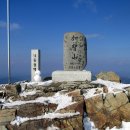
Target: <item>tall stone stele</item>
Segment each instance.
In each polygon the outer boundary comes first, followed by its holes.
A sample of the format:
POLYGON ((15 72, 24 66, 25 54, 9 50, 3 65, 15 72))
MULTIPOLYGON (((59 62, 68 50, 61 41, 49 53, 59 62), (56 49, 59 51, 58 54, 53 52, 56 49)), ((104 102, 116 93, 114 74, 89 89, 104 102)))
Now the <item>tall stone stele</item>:
POLYGON ((86 38, 82 33, 78 32, 68 32, 70 33, 65 33, 64 36, 64 71, 75 71, 82 70, 86 67, 87 61, 87 43, 86 38))

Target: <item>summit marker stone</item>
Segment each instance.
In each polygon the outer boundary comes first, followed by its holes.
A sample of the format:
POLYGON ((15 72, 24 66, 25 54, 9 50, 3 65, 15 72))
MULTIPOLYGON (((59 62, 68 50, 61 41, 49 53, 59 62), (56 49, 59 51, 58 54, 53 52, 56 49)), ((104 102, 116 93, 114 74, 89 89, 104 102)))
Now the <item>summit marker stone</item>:
POLYGON ((91 71, 87 71, 83 69, 86 67, 87 61, 87 43, 86 38, 82 33, 78 32, 69 32, 64 34, 64 49, 63 47, 64 53, 64 58, 63 56, 64 62, 64 71, 54 71, 52 74, 52 81, 54 82, 58 82, 79 81, 91 81, 92 75, 91 71))
POLYGON ((72 71, 83 70, 85 67, 87 63, 87 44, 85 36, 81 33, 77 32, 68 32, 70 33, 65 33, 64 38, 64 70, 67 71, 72 71))

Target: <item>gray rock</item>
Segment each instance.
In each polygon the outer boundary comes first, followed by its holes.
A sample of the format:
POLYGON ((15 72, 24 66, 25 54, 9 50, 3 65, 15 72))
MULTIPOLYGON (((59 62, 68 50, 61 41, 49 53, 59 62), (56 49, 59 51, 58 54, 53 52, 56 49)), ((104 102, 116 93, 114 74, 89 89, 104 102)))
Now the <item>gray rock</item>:
POLYGON ((69 32, 71 33, 66 33, 64 36, 64 70, 67 71, 83 70, 85 68, 87 61, 87 44, 85 36, 81 33, 77 32, 69 32))

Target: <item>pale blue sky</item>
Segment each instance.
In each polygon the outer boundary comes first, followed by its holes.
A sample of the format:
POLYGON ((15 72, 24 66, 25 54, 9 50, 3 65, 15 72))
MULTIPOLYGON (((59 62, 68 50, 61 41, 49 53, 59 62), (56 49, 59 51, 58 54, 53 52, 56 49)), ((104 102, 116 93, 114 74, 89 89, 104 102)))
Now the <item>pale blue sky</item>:
MULTIPOLYGON (((11 32, 11 60, 12 76, 15 77, 25 76, 30 76, 30 53, 32 48, 38 48, 41 50, 42 72, 43 75, 49 75, 52 71, 57 70, 63 70, 63 36, 65 32, 77 31, 83 33, 87 36, 88 48, 88 64, 85 68, 91 71, 95 74, 101 71, 113 71, 117 72, 121 76, 130 78, 130 14, 130 0, 10 0, 10 10, 11 32)), ((7 53, 6 30, 6 0, 0 0, 0 64, 0 78, 7 77, 7 53)))

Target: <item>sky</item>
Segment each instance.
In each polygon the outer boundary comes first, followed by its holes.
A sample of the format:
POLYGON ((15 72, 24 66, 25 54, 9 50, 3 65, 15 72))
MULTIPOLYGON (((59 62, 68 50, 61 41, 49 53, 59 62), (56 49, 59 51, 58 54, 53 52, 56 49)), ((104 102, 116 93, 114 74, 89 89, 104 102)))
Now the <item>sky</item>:
MULTIPOLYGON (((64 33, 69 32, 82 32, 86 36, 87 40, 87 48, 88 46, 87 55, 87 65, 85 69, 91 71, 93 76, 102 71, 114 71, 122 77, 130 78, 130 0, 10 0, 10 10, 11 42, 11 77, 23 77, 20 79, 24 79, 26 77, 30 78, 31 68, 31 50, 36 48, 41 50, 41 70, 43 77, 47 76, 51 76, 51 73, 56 70, 63 70, 63 41, 64 33)), ((7 68, 7 47, 6 20, 6 0, 0 0, 0 79, 7 77, 8 73, 7 68)))

